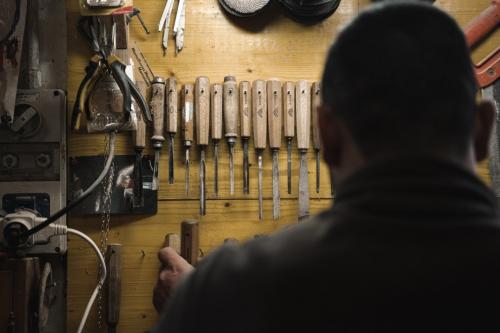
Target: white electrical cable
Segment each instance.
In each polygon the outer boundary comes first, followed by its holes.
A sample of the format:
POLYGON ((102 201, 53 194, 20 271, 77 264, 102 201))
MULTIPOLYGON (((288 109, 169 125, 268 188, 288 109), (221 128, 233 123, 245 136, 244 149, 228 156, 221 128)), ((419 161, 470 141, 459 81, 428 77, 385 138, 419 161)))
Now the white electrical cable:
POLYGON ((107 273, 106 266, 104 258, 99 249, 93 240, 89 237, 83 233, 77 230, 70 228, 66 229, 67 234, 72 234, 80 237, 90 244, 94 250, 98 257, 101 263, 102 267, 102 273, 97 285, 92 294, 88 302, 78 328, 77 333, 81 333, 86 323, 88 316, 97 296, 100 289, 104 284, 106 279, 107 273))

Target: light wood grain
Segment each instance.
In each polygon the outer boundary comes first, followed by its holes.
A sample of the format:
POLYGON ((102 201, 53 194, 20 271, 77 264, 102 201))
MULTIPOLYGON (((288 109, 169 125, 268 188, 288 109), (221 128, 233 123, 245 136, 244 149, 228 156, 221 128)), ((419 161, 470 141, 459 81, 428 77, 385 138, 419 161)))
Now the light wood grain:
POLYGON ((182 137, 183 141, 189 141, 192 145, 194 138, 194 118, 193 120, 194 114, 194 95, 193 97, 194 90, 194 86, 191 84, 186 84, 183 86, 182 93, 183 106, 182 113, 182 130, 183 134, 182 137))
MULTIPOLYGON (((198 76, 205 75, 215 82, 220 82, 229 72, 236 77, 240 86, 242 81, 276 77, 283 82, 306 79, 312 82, 320 79, 326 51, 342 26, 351 20, 361 8, 369 4, 369 0, 343 0, 334 16, 316 25, 305 26, 291 20, 278 5, 273 5, 268 16, 240 20, 231 18, 222 12, 216 0, 188 0, 186 10, 185 49, 175 57, 173 43, 169 48, 167 56, 163 57, 161 47, 161 33, 153 31, 160 18, 166 0, 136 0, 133 4, 141 9, 141 14, 152 33, 147 36, 135 17, 131 22, 130 31, 131 42, 137 42, 156 75, 176 78, 179 85, 192 84, 198 76)), ((123 245, 122 306, 118 333, 135 333, 150 330, 158 319, 152 304, 152 291, 159 269, 157 254, 167 233, 180 233, 180 222, 187 218, 200 219, 200 248, 205 255, 219 246, 227 237, 245 241, 257 234, 270 234, 296 222, 297 216, 298 153, 296 140, 293 141, 292 195, 286 194, 286 177, 280 177, 281 195, 281 220, 272 221, 271 154, 269 148, 264 153, 264 221, 259 221, 257 207, 256 154, 250 148, 250 196, 242 195, 242 158, 241 139, 235 144, 235 198, 229 197, 228 167, 227 158, 220 158, 219 200, 209 191, 213 188, 212 177, 207 178, 208 199, 207 204, 207 216, 199 217, 197 162, 192 164, 190 196, 185 198, 183 182, 179 181, 172 185, 167 183, 167 172, 160 172, 161 180, 157 216, 112 216, 109 242, 119 242, 123 245)), ((74 332, 97 278, 96 257, 84 242, 70 236, 68 258, 68 332, 74 332)), ((77 88, 84 74, 84 69, 92 53, 75 29, 78 16, 77 1, 67 0, 68 16, 68 105, 73 105, 77 88)), ((437 0, 435 5, 449 12, 463 27, 489 5, 490 0, 437 0)), ((104 149, 104 136, 97 134, 70 133, 68 147, 70 156, 101 155, 104 149)), ((318 196, 314 191, 314 169, 309 175, 311 199, 310 210, 313 215, 331 205, 329 182, 325 177, 318 196)), ((87 233, 95 240, 99 239, 100 217, 70 217, 69 225, 87 233)), ((473 58, 476 63, 500 45, 500 29, 474 51, 473 58)), ((132 154, 134 143, 130 134, 120 134, 117 138, 116 154, 132 154)), ((178 148, 175 153, 175 169, 180 180, 184 177, 183 151, 178 148)), ((477 172, 485 182, 490 180, 486 161, 478 166, 477 172)), ((98 332, 93 311, 85 332, 98 332)), ((250 120, 246 130, 240 117, 239 133, 251 136, 250 120)), ((211 150, 207 150, 207 175, 212 175, 211 150)), ((280 153, 280 169, 286 170, 286 154, 280 153)), ((167 154, 162 154, 159 168, 167 168, 167 154)), ((227 156, 227 145, 220 145, 220 156, 227 156)), ((329 174, 327 167, 322 161, 321 175, 329 174)), ((176 147, 180 147, 182 135, 175 137, 176 147)), ((146 153, 151 154, 150 140, 147 140, 146 153)), ((315 154, 311 151, 307 154, 312 164, 315 154)), ((248 101, 250 105, 251 92, 248 86, 248 101)), ((199 154, 192 154, 196 160, 199 154)))
POLYGON ((210 80, 206 77, 199 77, 196 79, 195 90, 195 130, 197 134, 196 139, 198 145, 208 145, 209 141, 210 112, 210 80))
POLYGON ((288 138, 293 138, 295 135, 295 85, 292 81, 288 81, 283 84, 283 112, 284 110, 283 119, 284 136, 288 138))
POLYGON ((224 79, 223 90, 224 98, 223 102, 224 118, 224 122, 225 138, 234 138, 238 136, 238 123, 239 103, 238 86, 235 77, 231 76, 226 76, 224 79))
POLYGON ((223 121, 222 123, 223 113, 223 86, 218 83, 214 83, 211 88, 211 103, 210 118, 211 116, 210 128, 211 136, 212 140, 221 140, 222 136, 222 127, 223 121))
POLYGON ((165 108, 166 116, 166 132, 172 135, 177 133, 178 123, 178 103, 177 80, 173 77, 169 77, 166 82, 166 110, 165 108))
POLYGON ((251 89, 250 82, 246 81, 241 81, 239 85, 239 98, 240 114, 241 116, 240 121, 241 137, 246 138, 251 137, 251 89))
POLYGON ((310 141, 311 108, 311 93, 309 81, 301 80, 296 83, 296 120, 297 138, 297 142, 299 150, 305 150, 309 149, 310 141))
POLYGON ((267 133, 267 102, 266 85, 265 81, 260 79, 254 81, 252 85, 252 101, 253 137, 254 145, 255 149, 266 149, 267 133))
POLYGON ((163 78, 158 77, 152 82, 151 93, 150 108, 153 115, 153 133, 152 140, 160 143, 165 141, 164 133, 165 109, 165 82, 163 78))
POLYGON ((269 147, 272 149, 278 149, 281 147, 282 137, 282 107, 283 103, 282 98, 282 91, 281 82, 277 80, 268 80, 267 83, 267 96, 268 118, 269 140, 269 147))
MULTIPOLYGON (((135 143, 135 147, 140 150, 144 149, 146 146, 146 126, 144 116, 140 111, 136 102, 137 118, 137 129, 134 133, 135 143)), ((136 85, 140 93, 146 98, 147 94, 147 84, 143 81, 136 81, 136 85)))

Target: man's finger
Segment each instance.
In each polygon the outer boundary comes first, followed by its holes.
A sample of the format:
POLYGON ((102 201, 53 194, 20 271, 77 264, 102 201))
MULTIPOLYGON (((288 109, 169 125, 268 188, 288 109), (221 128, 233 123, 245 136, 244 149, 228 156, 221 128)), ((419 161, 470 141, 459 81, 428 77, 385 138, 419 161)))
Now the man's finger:
POLYGON ((166 247, 161 249, 158 253, 158 258, 161 263, 165 266, 169 267, 171 266, 177 261, 181 258, 173 248, 169 247, 166 247))

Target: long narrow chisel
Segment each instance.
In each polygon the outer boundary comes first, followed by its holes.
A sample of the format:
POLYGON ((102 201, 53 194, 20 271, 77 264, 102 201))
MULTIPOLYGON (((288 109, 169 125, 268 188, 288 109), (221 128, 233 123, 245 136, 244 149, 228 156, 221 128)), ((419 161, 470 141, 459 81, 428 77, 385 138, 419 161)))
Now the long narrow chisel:
POLYGON ((280 205, 279 172, 279 151, 281 147, 282 119, 282 90, 280 81, 276 80, 269 80, 267 83, 268 129, 269 135, 269 145, 272 151, 272 156, 273 160, 272 165, 272 181, 273 203, 273 218, 276 220, 280 218, 280 205))
POLYGON ((297 81, 296 90, 296 116, 297 138, 298 149, 300 154, 299 181, 299 221, 309 217, 309 193, 307 152, 309 148, 310 136, 311 106, 310 86, 308 82, 304 80, 297 81))
POLYGON ((199 172, 200 182, 200 215, 206 215, 206 188, 205 184, 206 173, 205 150, 209 143, 210 101, 210 83, 208 77, 199 77, 196 79, 195 90, 195 107, 196 123, 197 143, 200 148, 200 168, 199 172))
POLYGON ((153 136, 151 138, 155 154, 153 173, 153 182, 152 186, 153 190, 159 190, 159 167, 160 153, 165 139, 163 135, 164 128, 165 102, 165 80, 161 77, 155 77, 152 82, 150 107, 153 115, 153 136))
POLYGON ((318 122, 318 109, 321 103, 321 87, 319 82, 314 82, 312 86, 312 104, 311 108, 312 116, 312 127, 313 143, 313 147, 315 152, 316 166, 316 193, 320 193, 320 159, 321 143, 318 122))
POLYGON ((210 114, 211 118, 211 137, 214 147, 214 191, 216 196, 218 196, 219 188, 218 183, 219 185, 218 169, 219 171, 219 143, 222 138, 222 118, 223 106, 222 108, 223 100, 223 86, 220 84, 213 84, 211 90, 211 110, 210 114))
POLYGON ((223 90, 224 98, 223 102, 225 135, 228 143, 229 155, 230 195, 234 195, 234 146, 238 135, 237 132, 238 104, 238 93, 236 80, 234 76, 225 76, 224 81, 223 90))
POLYGON ((185 192, 187 197, 189 195, 190 179, 190 149, 192 145, 194 140, 193 121, 194 114, 193 99, 193 92, 194 88, 192 84, 185 84, 182 93, 183 100, 182 117, 182 128, 184 144, 185 154, 185 192))
POLYGON ((284 110, 283 117, 283 123, 284 135, 286 139, 287 143, 287 186, 288 194, 291 194, 292 153, 292 141, 295 134, 295 84, 292 82, 286 82, 283 86, 283 95, 284 101, 283 106, 284 110))
POLYGON ((258 189, 259 211, 259 219, 263 220, 263 177, 262 179, 263 171, 263 152, 266 148, 267 132, 267 118, 266 83, 262 80, 257 80, 253 82, 252 93, 253 122, 254 138, 254 146, 258 156, 258 189))
POLYGON ((169 179, 168 177, 169 184, 174 184, 174 138, 177 132, 177 116, 178 110, 177 87, 177 83, 175 77, 171 77, 167 79, 166 88, 167 93, 166 96, 166 104, 167 130, 169 149, 169 179))
POLYGON ((243 145, 243 194, 249 194, 249 163, 248 150, 249 140, 251 136, 251 92, 250 83, 247 81, 243 81, 240 83, 239 90, 240 112, 241 118, 240 122, 242 143, 243 145))

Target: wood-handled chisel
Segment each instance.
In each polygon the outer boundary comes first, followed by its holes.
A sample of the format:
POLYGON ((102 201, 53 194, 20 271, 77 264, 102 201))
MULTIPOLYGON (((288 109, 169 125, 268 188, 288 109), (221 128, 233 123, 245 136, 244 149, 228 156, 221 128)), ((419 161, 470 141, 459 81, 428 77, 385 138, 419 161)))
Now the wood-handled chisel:
POLYGON ((284 83, 283 88, 283 123, 284 135, 286 139, 287 143, 287 186, 288 194, 291 194, 291 190, 292 156, 292 141, 295 135, 295 84, 289 81, 284 83))
POLYGON ((263 181, 263 152, 266 148, 267 132, 267 104, 266 83, 262 80, 257 80, 253 82, 252 93, 253 122, 254 140, 254 145, 258 158, 258 189, 259 211, 259 219, 263 220, 263 187, 262 189, 263 181))
POLYGON ((241 116, 240 121, 240 125, 241 135, 243 147, 243 194, 249 194, 249 163, 248 150, 249 140, 251 136, 251 89, 249 81, 241 81, 239 87, 239 98, 240 114, 241 116))
POLYGON ((197 77, 195 85, 195 102, 196 132, 197 144, 200 149, 200 168, 199 172, 200 184, 200 213, 202 216, 206 214, 206 188, 205 183, 206 173, 205 154, 205 150, 209 143, 210 101, 210 83, 208 77, 197 77))
MULTIPOLYGON (((145 148, 146 144, 146 125, 144 119, 144 117, 141 112, 137 112, 137 128, 134 134, 134 146, 136 154, 135 159, 133 175, 134 179, 133 198, 133 207, 144 207, 143 177, 143 171, 142 166, 143 152, 145 148)), ((146 99, 147 93, 147 87, 146 82, 142 81, 137 81, 136 85, 139 91, 146 99)))
POLYGON ((198 221, 194 220, 184 220, 181 225, 181 255, 188 263, 192 265, 196 265, 198 261, 199 249, 199 225, 198 221))
POLYGON ((168 138, 169 152, 169 175, 168 179, 170 185, 174 183, 174 139, 177 132, 177 116, 178 110, 177 87, 177 83, 175 77, 171 77, 167 79, 166 86, 166 115, 167 121, 166 125, 168 138))
POLYGON ((178 234, 170 233, 165 236, 163 247, 171 247, 176 252, 180 255, 181 253, 181 240, 179 235, 178 234))
POLYGON ((189 195, 190 179, 190 149, 193 143, 194 139, 194 130, 193 126, 194 120, 193 121, 194 113, 193 98, 194 86, 191 84, 185 84, 182 91, 183 104, 182 113, 182 121, 183 141, 185 152, 185 192, 187 197, 189 195))
POLYGON ((321 87, 319 82, 314 82, 312 86, 312 90, 311 94, 312 96, 312 104, 311 108, 312 116, 312 127, 313 143, 313 147, 315 152, 316 166, 316 193, 319 193, 320 189, 320 159, 321 143, 319 131, 318 120, 318 109, 321 104, 321 87))
POLYGON ((219 153, 219 143, 222 138, 222 133, 223 93, 223 86, 217 83, 212 85, 211 92, 211 110, 210 114, 211 118, 211 137, 214 147, 214 191, 216 196, 218 196, 219 187, 218 186, 219 181, 218 180, 219 153))
POLYGON ((223 103, 223 107, 225 134, 228 143, 229 153, 230 194, 234 195, 234 148, 237 136, 238 102, 238 93, 236 80, 234 76, 227 76, 224 78, 223 91, 224 96, 223 103))
POLYGON ((305 80, 301 80, 297 82, 296 89, 296 118, 297 140, 298 148, 300 155, 299 180, 299 221, 309 217, 309 194, 308 171, 308 167, 307 152, 309 148, 310 136, 311 106, 310 84, 305 80))
POLYGON ((119 322, 120 312, 121 294, 122 260, 122 248, 121 244, 108 244, 106 251, 106 265, 108 273, 106 281, 106 313, 108 332, 113 333, 117 331, 117 326, 119 322))
POLYGON ((267 83, 268 128, 269 136, 269 145, 272 151, 272 182, 273 204, 273 218, 276 220, 280 218, 280 202, 279 179, 279 151, 281 147, 282 119, 282 91, 281 82, 277 80, 269 80, 267 83))
POLYGON ((164 131, 165 93, 165 80, 161 77, 154 77, 151 88, 151 97, 150 106, 153 117, 153 135, 151 139, 155 154, 155 157, 153 171, 153 182, 152 186, 153 190, 159 190, 159 167, 160 153, 165 139, 163 135, 164 131))

